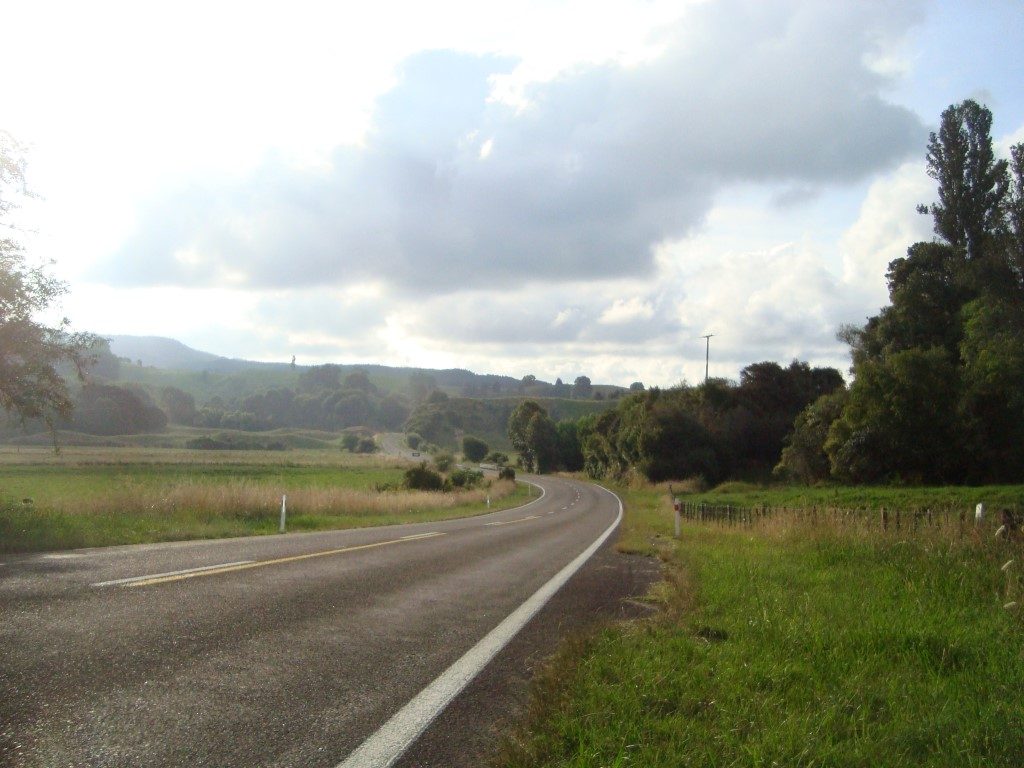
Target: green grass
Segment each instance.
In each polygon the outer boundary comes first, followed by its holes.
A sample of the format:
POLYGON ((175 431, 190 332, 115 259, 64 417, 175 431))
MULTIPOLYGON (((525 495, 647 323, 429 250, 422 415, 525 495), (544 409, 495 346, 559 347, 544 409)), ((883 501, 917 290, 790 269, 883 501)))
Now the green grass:
POLYGON ((774 507, 834 507, 855 508, 859 507, 878 508, 960 508, 972 510, 979 501, 984 501, 990 507, 1006 506, 1019 508, 1024 506, 1024 485, 915 487, 869 486, 761 486, 747 483, 729 482, 709 491, 680 494, 681 498, 694 501, 752 507, 764 504, 774 507))
POLYGON ((563 649, 538 684, 528 729, 510 741, 500 764, 504 766, 897 766, 1018 766, 1024 763, 1024 627, 1019 609, 1004 609, 1004 603, 1021 599, 1022 545, 990 540, 907 539, 896 535, 850 535, 830 525, 769 521, 751 528, 685 522, 680 541, 672 540, 672 512, 662 489, 625 491, 626 517, 621 547, 633 551, 657 552, 666 560, 666 582, 654 593, 665 609, 657 619, 612 627, 563 649), (1012 557, 1016 561, 1005 572, 999 567, 1012 557))
POLYGON ((288 530, 321 530, 425 521, 479 514, 486 511, 486 497, 492 495, 492 510, 523 503, 529 493, 524 485, 495 484, 493 488, 450 494, 379 490, 400 486, 406 464, 393 458, 349 455, 334 450, 274 452, 196 451, 130 448, 68 448, 58 456, 45 450, 0 448, 0 552, 18 552, 273 533, 277 532, 282 495, 288 494, 288 530))

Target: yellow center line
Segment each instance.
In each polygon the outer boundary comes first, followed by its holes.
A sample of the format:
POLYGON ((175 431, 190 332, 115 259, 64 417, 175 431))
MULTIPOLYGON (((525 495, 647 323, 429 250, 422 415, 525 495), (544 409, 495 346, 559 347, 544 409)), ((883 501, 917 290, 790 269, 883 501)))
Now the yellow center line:
POLYGON ((140 587, 166 583, 192 578, 196 578, 286 563, 356 551, 382 547, 393 544, 404 543, 421 539, 446 535, 440 532, 433 532, 368 544, 266 560, 228 566, 201 571, 158 577, 133 582, 123 585, 127 587, 140 587))
POLYGON ((508 521, 501 521, 486 523, 485 526, 498 526, 512 524, 526 521, 538 518, 540 515, 532 515, 527 517, 522 518, 508 521))

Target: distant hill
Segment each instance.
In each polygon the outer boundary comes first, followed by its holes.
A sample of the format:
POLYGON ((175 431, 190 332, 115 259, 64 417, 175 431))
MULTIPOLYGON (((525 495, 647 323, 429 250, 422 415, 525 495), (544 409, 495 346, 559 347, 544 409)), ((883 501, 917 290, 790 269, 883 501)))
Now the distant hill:
MULTIPOLYGON (((123 360, 118 378, 123 383, 137 383, 155 390, 170 384, 192 394, 200 406, 216 397, 225 403, 237 402, 249 395, 280 387, 295 388, 302 374, 315 366, 292 365, 287 362, 261 362, 220 356, 197 350, 169 337, 115 335, 108 337, 112 354, 123 360)), ((434 389, 440 389, 450 395, 480 399, 513 397, 550 398, 570 398, 571 386, 559 383, 553 384, 528 377, 529 381, 496 374, 479 374, 463 369, 433 369, 387 366, 375 364, 345 364, 337 366, 342 378, 357 370, 365 372, 381 393, 396 393, 415 402, 434 389)), ((593 392, 605 397, 624 392, 623 388, 611 385, 593 385, 593 392)))
POLYGON ((142 365, 161 369, 226 373, 255 368, 288 368, 288 363, 267 363, 222 357, 211 353, 196 350, 174 339, 164 337, 116 335, 109 337, 111 351, 115 356, 128 359, 132 364, 141 361, 142 365))

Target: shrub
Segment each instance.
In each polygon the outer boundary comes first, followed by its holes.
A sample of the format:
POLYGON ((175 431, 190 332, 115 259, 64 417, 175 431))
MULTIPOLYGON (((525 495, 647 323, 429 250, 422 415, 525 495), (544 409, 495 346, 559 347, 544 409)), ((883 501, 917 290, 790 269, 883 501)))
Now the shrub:
POLYGON ((439 491, 443 488, 444 482, 440 474, 428 468, 424 461, 419 465, 406 470, 404 477, 404 486, 410 490, 439 491))
POLYGON ((422 442, 422 438, 419 434, 415 433, 410 433, 406 435, 406 442, 409 448, 414 449, 418 448, 422 442))
POLYGON ((475 462, 480 462, 488 454, 489 446, 484 441, 478 438, 466 435, 463 439, 463 452, 467 460, 475 462))
POLYGON ((377 450, 377 446, 373 438, 369 437, 364 437, 359 439, 355 449, 355 453, 361 453, 365 454, 369 453, 373 453, 377 450))
POLYGON ((495 450, 487 454, 485 458, 486 462, 501 466, 505 465, 509 463, 509 458, 507 454, 503 452, 495 450))
POLYGON ((449 479, 452 486, 456 488, 467 489, 475 488, 483 483, 484 479, 483 473, 478 471, 462 469, 457 469, 451 473, 449 479))
POLYGON ((433 460, 435 466, 439 472, 448 472, 454 464, 454 457, 449 453, 438 453, 433 460))
POLYGON ((516 477, 515 469, 511 467, 506 466, 500 468, 498 474, 498 480, 509 480, 514 481, 516 477))
POLYGON ((361 440, 357 434, 350 432, 345 432, 341 438, 341 443, 344 449, 348 450, 350 452, 355 452, 361 440))

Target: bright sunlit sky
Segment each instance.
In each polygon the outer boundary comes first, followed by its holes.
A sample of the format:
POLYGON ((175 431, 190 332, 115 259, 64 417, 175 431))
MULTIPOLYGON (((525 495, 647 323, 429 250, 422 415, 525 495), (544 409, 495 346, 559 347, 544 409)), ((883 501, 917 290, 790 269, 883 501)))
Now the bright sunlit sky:
POLYGON ((206 352, 262 360, 408 365, 568 380, 584 373, 600 383, 665 385, 703 379, 705 333, 712 333, 710 374, 733 378, 749 362, 799 359, 846 369, 849 358, 834 334, 841 323, 860 323, 886 302, 884 268, 914 241, 931 237, 931 221, 913 209, 936 196, 923 168, 927 137, 945 106, 969 97, 989 105, 1000 150, 1024 138, 1024 5, 1018 0, 892 3, 862 0, 425 3, 16 2, 5 5, 0 126, 28 146, 29 184, 40 196, 20 211, 27 250, 70 285, 60 309, 79 331, 173 337, 206 352))

